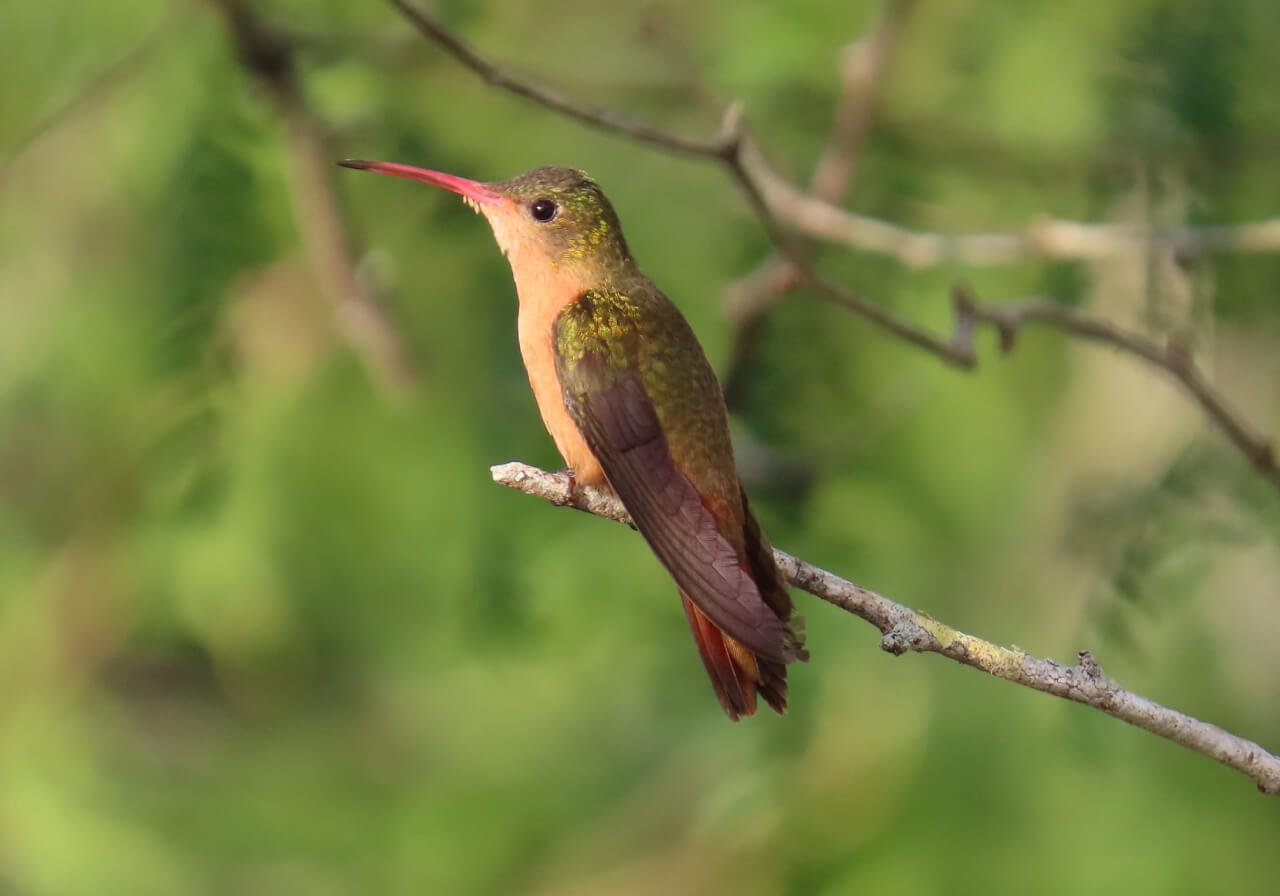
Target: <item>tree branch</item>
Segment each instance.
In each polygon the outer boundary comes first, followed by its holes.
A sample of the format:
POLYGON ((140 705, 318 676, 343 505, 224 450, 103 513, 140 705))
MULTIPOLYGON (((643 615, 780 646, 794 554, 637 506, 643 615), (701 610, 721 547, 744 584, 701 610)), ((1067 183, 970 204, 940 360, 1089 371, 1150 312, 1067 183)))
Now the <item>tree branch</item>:
POLYGON ((268 26, 241 0, 209 0, 224 17, 230 37, 243 67, 260 85, 276 109, 285 127, 295 217, 316 279, 333 310, 338 330, 362 361, 374 382, 387 391, 400 392, 411 386, 415 379, 413 364, 397 332, 359 274, 352 239, 341 216, 333 184, 333 154, 327 146, 324 127, 307 105, 295 71, 293 40, 268 26))
MULTIPOLYGON (((1105 675, 1090 653, 1081 651, 1074 666, 1034 657, 1018 649, 1005 647, 959 631, 923 613, 897 603, 784 552, 775 549, 775 559, 789 583, 867 621, 882 633, 881 648, 897 656, 909 651, 935 653, 1013 683, 1086 705, 1209 757, 1250 777, 1264 794, 1280 795, 1280 758, 1251 741, 1167 707, 1125 689, 1105 675)), ((630 518, 620 501, 607 491, 588 487, 573 488, 567 475, 550 473, 519 463, 507 463, 490 468, 495 482, 547 500, 630 525, 630 518)))
POLYGON ((974 324, 986 324, 997 330, 1003 351, 1011 350, 1021 329, 1027 325, 1045 325, 1084 339, 1101 343, 1144 361, 1175 379, 1250 462, 1258 474, 1280 490, 1280 465, 1271 440, 1254 430, 1209 382, 1194 360, 1187 346, 1173 338, 1162 344, 1140 334, 1124 330, 1108 322, 1047 299, 1038 297, 1014 303, 996 305, 979 302, 967 285, 959 284, 953 294, 957 330, 951 346, 959 353, 976 359, 973 343, 974 324))
POLYGON ((615 133, 677 153, 708 158, 723 157, 727 150, 725 133, 705 140, 686 137, 668 132, 644 122, 568 99, 555 91, 528 81, 487 60, 438 20, 404 0, 389 0, 427 39, 439 45, 457 60, 478 75, 487 83, 544 106, 587 125, 615 133))
POLYGON ((903 28, 916 0, 887 0, 884 7, 867 34, 849 43, 842 49, 840 63, 841 96, 836 106, 832 129, 825 148, 814 169, 809 193, 835 205, 842 201, 854 179, 857 159, 870 133, 872 119, 882 93, 885 75, 890 70, 903 28))
POLYGON ((1154 230, 1124 225, 1088 223, 1040 216, 1021 232, 953 235, 914 230, 883 220, 840 208, 827 198, 803 192, 784 179, 765 172, 759 184, 771 208, 783 222, 808 236, 861 251, 891 256, 911 268, 926 268, 951 262, 974 266, 1002 265, 1031 259, 1093 261, 1156 251, 1170 251, 1182 258, 1211 253, 1266 253, 1280 251, 1280 217, 1235 225, 1154 230))
MULTIPOLYGON (((857 156, 866 140, 883 81, 914 0, 889 0, 866 34, 846 45, 841 52, 840 71, 841 91, 827 143, 814 168, 810 184, 810 192, 828 202, 840 203, 853 179, 857 156)), ((778 251, 771 251, 751 272, 734 283, 726 293, 725 308, 734 330, 723 387, 730 407, 737 407, 744 392, 747 373, 754 360, 767 314, 781 297, 797 285, 796 266, 778 251)))

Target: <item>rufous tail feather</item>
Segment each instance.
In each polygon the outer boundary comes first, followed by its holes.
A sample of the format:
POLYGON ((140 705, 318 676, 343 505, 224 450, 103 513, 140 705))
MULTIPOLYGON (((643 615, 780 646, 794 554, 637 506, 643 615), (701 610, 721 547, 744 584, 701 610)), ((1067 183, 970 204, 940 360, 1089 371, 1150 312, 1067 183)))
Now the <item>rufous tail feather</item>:
POLYGON ((738 641, 723 632, 682 592, 681 597, 695 642, 718 699, 728 716, 733 720, 755 714, 758 692, 775 711, 782 713, 786 705, 785 666, 761 659, 738 641))

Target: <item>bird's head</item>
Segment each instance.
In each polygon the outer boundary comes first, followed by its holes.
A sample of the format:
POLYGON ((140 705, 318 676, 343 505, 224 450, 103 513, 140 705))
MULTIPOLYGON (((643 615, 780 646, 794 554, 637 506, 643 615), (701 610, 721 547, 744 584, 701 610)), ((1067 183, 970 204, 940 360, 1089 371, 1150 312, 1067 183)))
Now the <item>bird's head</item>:
POLYGON ((616 213, 598 185, 582 171, 564 167, 542 167, 505 181, 484 183, 436 171, 394 163, 350 160, 339 163, 343 166, 412 179, 461 194, 465 202, 488 220, 498 244, 519 275, 521 268, 543 266, 561 270, 600 271, 629 265, 632 261, 616 213))

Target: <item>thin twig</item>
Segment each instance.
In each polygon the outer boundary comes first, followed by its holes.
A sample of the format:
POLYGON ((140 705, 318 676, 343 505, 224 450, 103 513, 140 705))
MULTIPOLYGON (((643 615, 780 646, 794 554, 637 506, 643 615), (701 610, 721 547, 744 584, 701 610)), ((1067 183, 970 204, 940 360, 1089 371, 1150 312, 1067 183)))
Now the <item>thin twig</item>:
POLYGON ((888 0, 867 34, 847 44, 840 53, 841 95, 836 107, 832 129, 825 148, 814 169, 810 184, 810 193, 832 204, 840 204, 855 177, 857 161, 871 130, 871 124, 902 33, 915 0, 888 0))
POLYGON ((725 134, 702 140, 674 134, 644 122, 571 100, 548 88, 534 84, 487 60, 433 16, 426 13, 404 0, 389 0, 426 37, 439 45, 465 66, 477 74, 487 83, 537 103, 590 126, 625 135, 633 139, 679 153, 710 158, 723 156, 726 151, 725 134))
MULTIPOLYGON (((841 91, 827 143, 814 168, 809 191, 831 203, 840 202, 852 183, 857 157, 870 132, 871 119, 891 60, 914 0, 889 0, 866 34, 846 45, 841 52, 840 75, 841 91)), ((752 271, 732 285, 726 293, 725 306, 733 331, 724 379, 726 399, 732 409, 742 400, 748 370, 752 365, 764 327, 765 318, 777 301, 797 284, 796 265, 774 249, 752 271)))
POLYGON ((1108 322, 1047 299, 1037 297, 1014 303, 994 304, 979 302, 968 287, 962 284, 955 288, 956 337, 952 345, 956 351, 974 356, 972 340, 975 323, 989 325, 998 331, 1002 350, 1011 350, 1021 327, 1028 325, 1049 326, 1087 340, 1103 343, 1142 360, 1173 377, 1251 463, 1256 471, 1280 490, 1280 465, 1272 441, 1252 428, 1205 377, 1186 345, 1172 338, 1162 344, 1145 336, 1124 330, 1108 322))
POLYGON ((955 235, 913 230, 893 223, 840 208, 827 199, 801 191, 785 179, 765 170, 758 182, 772 210, 787 225, 811 237, 858 250, 892 257, 915 269, 950 263, 978 266, 1001 265, 1032 259, 1092 261, 1167 250, 1182 258, 1213 253, 1271 253, 1280 251, 1280 217, 1233 225, 1155 230, 1123 225, 1089 223, 1044 217, 1038 218, 1021 232, 955 235))
POLYGON ((977 358, 971 346, 966 346, 954 340, 947 340, 910 321, 900 318, 848 288, 838 284, 810 270, 803 270, 798 273, 799 285, 809 287, 831 303, 849 310, 874 323, 882 329, 909 343, 925 350, 951 365, 964 369, 973 369, 977 363, 977 358))
POLYGON ((339 332, 363 362, 372 379, 387 392, 402 392, 413 384, 416 377, 410 357, 386 314, 359 275, 353 242, 340 213, 332 179, 334 153, 327 146, 324 127, 307 105, 294 67, 294 40, 269 26, 241 0, 210 0, 223 16, 241 64, 267 94, 285 126, 295 215, 315 277, 333 309, 339 332))
POLYGON ((732 410, 739 410, 746 398, 750 371, 754 366, 764 333, 769 313, 780 297, 793 290, 796 280, 796 268, 776 251, 772 251, 750 272, 731 283, 726 290, 723 305, 731 332, 728 354, 722 381, 727 406, 732 410))
MULTIPOLYGON (((1080 652, 1076 665, 1066 665, 993 643, 965 633, 784 552, 774 550, 778 565, 791 584, 871 623, 882 633, 881 648, 897 656, 909 651, 936 653, 1007 681, 1086 705, 1216 760, 1250 777, 1264 794, 1280 795, 1280 758, 1251 741, 1126 690, 1105 675, 1089 652, 1080 652)), ((550 473, 517 462, 491 467, 493 481, 554 503, 629 524, 630 518, 620 501, 607 491, 586 487, 574 488, 568 475, 550 473)))

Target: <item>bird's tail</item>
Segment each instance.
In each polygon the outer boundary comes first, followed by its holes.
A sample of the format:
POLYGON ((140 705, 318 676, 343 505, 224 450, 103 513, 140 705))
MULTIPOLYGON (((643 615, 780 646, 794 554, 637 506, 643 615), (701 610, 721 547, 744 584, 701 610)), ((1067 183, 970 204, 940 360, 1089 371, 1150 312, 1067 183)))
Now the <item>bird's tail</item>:
POLYGON ((737 721, 740 717, 753 715, 756 711, 757 693, 778 713, 784 712, 786 705, 786 674, 784 665, 760 658, 740 642, 723 632, 682 592, 681 597, 694 639, 716 694, 730 719, 737 721))

